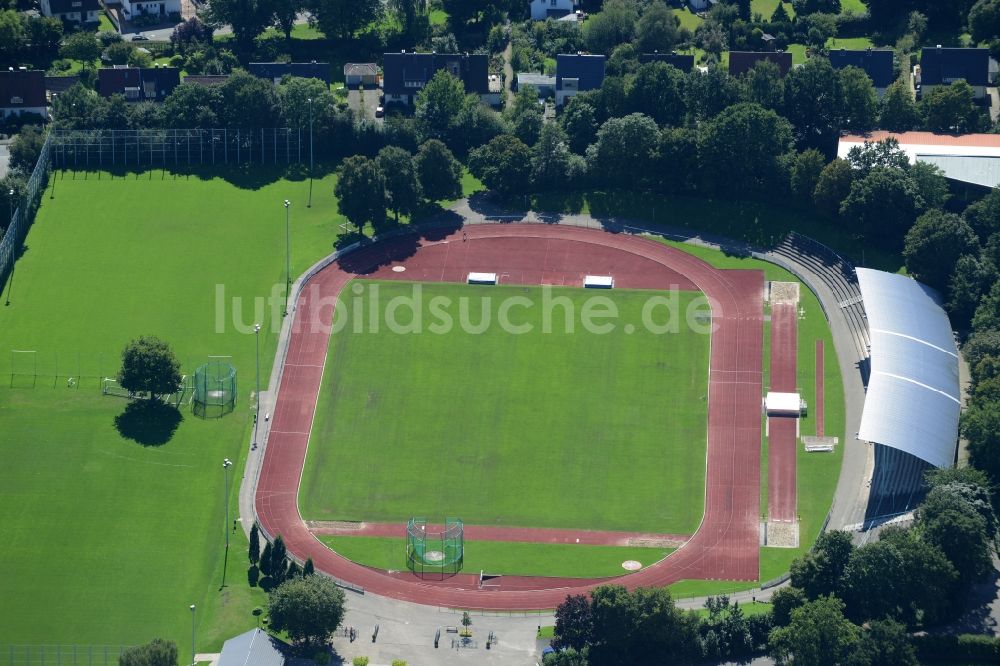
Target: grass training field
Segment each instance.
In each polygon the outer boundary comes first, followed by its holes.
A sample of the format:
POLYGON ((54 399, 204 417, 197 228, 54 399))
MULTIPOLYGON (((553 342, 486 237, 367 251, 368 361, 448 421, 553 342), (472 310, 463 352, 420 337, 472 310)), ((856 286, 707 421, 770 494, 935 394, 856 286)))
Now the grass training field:
MULTIPOLYGON (((518 542, 465 541, 463 572, 478 572, 482 570, 494 574, 533 576, 553 576, 600 577, 621 575, 627 573, 621 566, 627 560, 637 560, 644 567, 654 563, 669 554, 674 549, 563 544, 542 544, 518 542)), ((337 536, 324 536, 319 539, 345 557, 387 570, 403 570, 407 568, 404 538, 337 536)))
MULTIPOLYGON (((256 625, 249 611, 265 599, 246 583, 246 541, 240 529, 232 535, 227 587, 221 592, 226 492, 221 462, 225 456, 239 463, 231 472, 232 519, 251 419, 248 396, 254 381, 254 337, 232 326, 231 297, 243 298, 245 323, 253 321, 253 297, 269 295, 273 283, 284 284, 284 198, 292 199, 292 267, 296 275, 331 249, 337 220, 332 177, 315 182, 312 209, 305 206, 308 183, 234 173, 229 180, 179 176, 158 171, 112 177, 108 173, 57 173, 45 194, 25 251, 3 292, 0 313, 0 484, 0 524, 6 529, 0 564, 8 574, 0 578, 0 644, 136 644, 160 635, 190 646, 191 604, 196 604, 198 650, 216 651, 226 637, 256 625), (219 420, 201 420, 185 409, 171 437, 171 424, 116 423, 127 405, 125 399, 101 396, 98 375, 114 375, 124 343, 141 334, 157 334, 172 345, 188 375, 211 354, 230 354, 239 373, 240 392, 235 412, 219 420), (38 377, 19 376, 10 388, 10 349, 37 350, 38 377), (224 285, 227 306, 222 329, 217 328, 216 285, 224 285), (68 388, 68 377, 78 377, 76 388, 68 388)), ((270 310, 263 312, 261 380, 266 383, 276 340, 270 310)))
MULTIPOLYGON (((451 298, 456 325, 450 333, 399 334, 388 331, 354 333, 350 319, 343 331, 333 334, 300 494, 303 517, 315 520, 405 521, 415 514, 434 520, 456 515, 469 524, 647 531, 690 534, 698 527, 703 511, 709 335, 694 333, 682 323, 679 332, 657 335, 640 325, 643 305, 655 291, 553 289, 551 295, 569 297, 577 314, 575 331, 567 331, 558 307, 549 333, 543 332, 543 288, 422 284, 424 327, 433 319, 428 305, 434 297, 451 298), (478 335, 457 326, 460 300, 465 298, 474 323, 485 307, 495 321, 505 297, 527 297, 534 306, 514 308, 511 320, 534 326, 530 334, 511 334, 495 323, 478 335), (584 302, 595 297, 612 300, 621 314, 613 333, 587 333, 579 323, 584 302), (635 322, 635 333, 627 334, 625 322, 635 322)), ((413 292, 412 282, 363 283, 379 287, 381 305, 413 292)), ((681 312, 699 293, 678 292, 681 312)))

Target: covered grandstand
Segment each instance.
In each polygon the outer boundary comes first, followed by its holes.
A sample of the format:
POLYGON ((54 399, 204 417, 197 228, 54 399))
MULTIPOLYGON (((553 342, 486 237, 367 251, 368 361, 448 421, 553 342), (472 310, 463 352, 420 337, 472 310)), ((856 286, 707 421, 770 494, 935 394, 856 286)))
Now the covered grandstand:
POLYGON ((935 467, 951 467, 955 461, 961 400, 959 382, 958 351, 948 318, 933 291, 908 277, 869 269, 856 269, 870 331, 870 374, 858 438, 905 452, 935 467))

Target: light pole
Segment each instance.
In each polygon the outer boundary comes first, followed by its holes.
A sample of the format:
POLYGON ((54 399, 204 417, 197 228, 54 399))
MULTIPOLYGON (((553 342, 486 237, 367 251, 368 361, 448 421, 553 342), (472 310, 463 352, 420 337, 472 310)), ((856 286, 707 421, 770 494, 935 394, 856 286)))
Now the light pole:
POLYGON ((229 458, 224 458, 223 465, 225 480, 225 495, 224 499, 225 509, 225 522, 224 526, 225 538, 225 548, 222 587, 225 587, 226 576, 228 565, 229 535, 229 477, 228 473, 229 469, 233 464, 229 458))
POLYGON ((310 178, 307 208, 311 208, 311 200, 313 181, 314 168, 313 151, 313 119, 312 98, 308 98, 309 108, 310 141, 310 163, 309 178, 310 178))
POLYGON ((290 243, 289 220, 290 201, 286 199, 283 203, 286 213, 286 276, 285 303, 283 315, 287 317, 288 311, 288 298, 291 281, 290 280, 290 243))
POLYGON ((192 666, 196 666, 195 638, 195 614, 196 608, 194 604, 191 604, 190 606, 192 622, 191 645, 191 662, 192 666))
POLYGON ((13 206, 15 191, 12 187, 9 191, 9 212, 8 229, 13 220, 13 206))
POLYGON ((259 424, 260 406, 260 366, 259 343, 259 335, 261 328, 260 324, 255 324, 254 329, 256 341, 256 407, 254 425, 254 433, 253 448, 256 449, 259 424))

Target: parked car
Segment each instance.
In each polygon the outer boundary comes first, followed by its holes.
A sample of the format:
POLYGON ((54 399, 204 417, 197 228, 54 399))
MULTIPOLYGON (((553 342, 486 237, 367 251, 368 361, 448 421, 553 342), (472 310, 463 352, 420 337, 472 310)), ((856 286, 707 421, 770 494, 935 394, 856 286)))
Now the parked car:
POLYGON ((380 105, 376 107, 375 113, 375 117, 378 118, 384 117, 384 115, 385 111, 383 106, 381 105, 380 105))
POLYGON ((140 33, 137 33, 131 37, 131 41, 149 41, 149 37, 146 36, 140 33))

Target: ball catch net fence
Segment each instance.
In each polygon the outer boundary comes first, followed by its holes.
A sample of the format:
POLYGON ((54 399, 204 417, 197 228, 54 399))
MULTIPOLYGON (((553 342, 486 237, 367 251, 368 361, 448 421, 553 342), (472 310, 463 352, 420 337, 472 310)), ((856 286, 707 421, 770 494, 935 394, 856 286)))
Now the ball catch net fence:
POLYGON ((407 522, 406 551, 408 568, 416 575, 422 578, 438 578, 443 579, 457 574, 462 568, 464 560, 464 524, 461 519, 448 517, 443 526, 428 524, 424 517, 414 517, 407 522))
POLYGON ((237 390, 237 371, 227 360, 216 358, 200 366, 195 372, 193 379, 193 390, 192 401, 194 413, 199 416, 208 418, 215 417, 220 417, 233 411, 235 405, 237 390))

